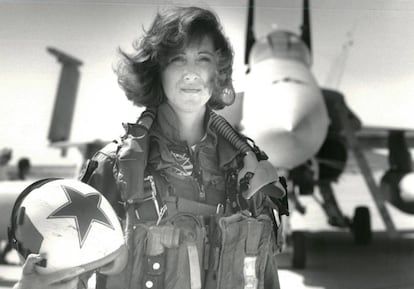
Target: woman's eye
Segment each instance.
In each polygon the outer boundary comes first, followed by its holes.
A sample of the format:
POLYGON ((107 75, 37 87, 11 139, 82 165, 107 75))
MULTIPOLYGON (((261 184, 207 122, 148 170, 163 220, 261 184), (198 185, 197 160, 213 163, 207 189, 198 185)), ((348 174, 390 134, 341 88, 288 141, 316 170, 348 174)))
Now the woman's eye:
POLYGON ((183 63, 185 62, 185 58, 182 56, 178 55, 178 56, 171 57, 169 61, 169 63, 183 63))
POLYGON ((209 56, 200 56, 199 59, 199 61, 206 62, 211 62, 213 61, 211 57, 209 56))

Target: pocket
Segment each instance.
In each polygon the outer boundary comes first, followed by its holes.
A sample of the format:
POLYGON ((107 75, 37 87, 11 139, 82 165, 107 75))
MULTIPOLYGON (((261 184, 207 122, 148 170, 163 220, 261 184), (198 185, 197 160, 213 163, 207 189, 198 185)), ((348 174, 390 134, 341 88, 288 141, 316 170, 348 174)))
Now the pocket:
POLYGON ((171 223, 180 230, 180 245, 176 248, 170 248, 166 250, 167 254, 166 264, 165 289, 180 289, 201 288, 204 281, 204 269, 203 265, 204 255, 204 244, 206 236, 205 229, 199 218, 191 214, 183 213, 179 213, 172 219, 171 223))
POLYGON ((257 218, 253 218, 240 214, 236 214, 228 217, 222 217, 219 221, 219 225, 221 236, 221 243, 218 273, 217 288, 226 289, 230 289, 245 288, 245 284, 250 284, 252 288, 256 288, 260 289, 267 288, 279 288, 278 279, 267 276, 269 274, 277 274, 277 268, 270 256, 274 256, 273 251, 273 243, 274 239, 272 237, 273 231, 271 222, 269 217, 265 215, 261 215, 257 218), (276 282, 273 287, 265 287, 265 280, 271 280, 266 283, 276 282))
POLYGON ((124 140, 117 157, 117 162, 116 164, 118 168, 117 183, 120 188, 123 199, 125 201, 135 198, 137 193, 143 190, 143 179, 144 173, 147 154, 143 151, 138 150, 140 146, 137 138, 129 137, 124 140))

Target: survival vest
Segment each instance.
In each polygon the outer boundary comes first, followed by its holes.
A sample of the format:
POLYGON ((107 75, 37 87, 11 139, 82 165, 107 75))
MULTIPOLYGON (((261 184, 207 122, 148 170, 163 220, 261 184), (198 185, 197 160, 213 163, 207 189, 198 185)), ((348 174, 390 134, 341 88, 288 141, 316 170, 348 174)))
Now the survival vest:
POLYGON ((255 174, 259 175, 264 173, 266 182, 275 176, 269 175, 266 163, 256 164, 254 172, 249 171, 240 178, 239 176, 247 156, 253 152, 255 157, 265 158, 263 154, 256 146, 252 146, 242 137, 221 117, 210 111, 216 131, 221 134, 241 152, 226 173, 226 204, 213 206, 189 200, 163 197, 157 190, 153 176, 146 172, 149 138, 148 133, 156 114, 155 109, 147 109, 136 123, 125 125, 126 133, 121 139, 106 146, 89 161, 81 177, 83 181, 87 182, 105 195, 113 205, 124 224, 126 242, 129 250, 129 258, 127 266, 120 274, 113 276, 98 275, 97 288, 106 288, 196 289, 243 289, 279 288, 279 283, 275 256, 279 251, 277 232, 281 230, 279 216, 287 213, 286 193, 274 193, 275 189, 274 185, 263 184, 255 178, 255 174), (253 194, 252 189, 260 192, 253 194))

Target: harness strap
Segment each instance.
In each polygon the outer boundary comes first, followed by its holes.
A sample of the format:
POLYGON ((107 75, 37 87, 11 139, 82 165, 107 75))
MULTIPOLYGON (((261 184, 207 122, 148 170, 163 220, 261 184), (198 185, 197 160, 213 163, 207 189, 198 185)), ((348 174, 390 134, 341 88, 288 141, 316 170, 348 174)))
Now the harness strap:
POLYGON ((136 220, 141 222, 154 221, 159 224, 161 220, 167 211, 167 207, 163 201, 160 195, 157 191, 154 180, 151 174, 144 178, 143 192, 142 196, 137 198, 128 200, 127 205, 133 206, 133 208, 136 220))
POLYGON ((160 289, 164 289, 164 280, 166 268, 166 257, 165 248, 178 248, 180 241, 180 230, 172 226, 150 226, 148 232, 146 249, 144 263, 144 269, 143 288, 160 289))
POLYGON ((155 256, 146 256, 145 263, 145 274, 143 280, 143 288, 160 289, 164 289, 164 278, 166 263, 165 258, 165 254, 164 252, 160 254, 155 256))
POLYGON ((145 197, 139 199, 135 199, 128 205, 134 208, 133 209, 134 215, 130 215, 131 224, 138 222, 155 222, 159 224, 163 217, 167 215, 171 217, 175 216, 178 213, 188 213, 201 216, 214 216, 221 205, 215 206, 175 196, 169 196, 162 199, 155 186, 148 184, 151 182, 151 178, 147 176, 145 179, 144 184, 145 197))
POLYGON ((261 233, 262 233, 263 225, 262 223, 255 220, 253 221, 248 221, 248 226, 247 228, 248 232, 246 241, 246 245, 245 249, 246 255, 253 256, 257 256, 261 233))
POLYGON ((262 233, 263 223, 255 221, 248 221, 247 226, 247 234, 245 250, 246 255, 244 259, 243 275, 244 279, 244 289, 256 289, 258 286, 258 280, 256 270, 256 262, 258 257, 260 237, 262 233))
POLYGON ((217 210, 217 206, 215 206, 199 202, 180 197, 174 196, 169 196, 164 198, 164 201, 167 206, 168 211, 170 216, 174 216, 177 212, 184 213, 190 213, 196 215, 207 216, 211 216, 216 214, 217 210))
POLYGON ((196 244, 190 242, 188 243, 187 244, 187 249, 188 257, 190 272, 190 288, 193 289, 201 289, 201 277, 200 260, 196 244))

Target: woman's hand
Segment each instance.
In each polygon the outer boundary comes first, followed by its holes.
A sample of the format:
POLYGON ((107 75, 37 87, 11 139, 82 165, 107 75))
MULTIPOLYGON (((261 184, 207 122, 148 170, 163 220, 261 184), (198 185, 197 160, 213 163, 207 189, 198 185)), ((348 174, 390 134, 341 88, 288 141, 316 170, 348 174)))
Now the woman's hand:
POLYGON ((27 258, 24 264, 22 269, 22 273, 20 281, 16 283, 13 289, 76 289, 79 281, 79 275, 83 273, 85 269, 80 267, 72 268, 48 274, 39 274, 35 268, 35 264, 43 259, 43 257, 37 254, 30 254, 27 258))

